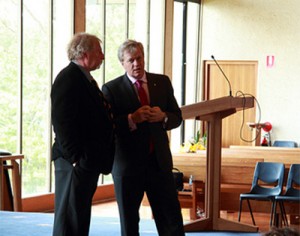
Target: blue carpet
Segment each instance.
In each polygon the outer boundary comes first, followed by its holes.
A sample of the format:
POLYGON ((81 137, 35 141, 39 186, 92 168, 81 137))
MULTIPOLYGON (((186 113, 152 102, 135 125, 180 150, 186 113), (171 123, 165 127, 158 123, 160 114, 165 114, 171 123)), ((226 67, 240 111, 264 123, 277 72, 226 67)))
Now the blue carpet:
MULTIPOLYGON (((53 213, 40 213, 18 212, 0 211, 0 236, 51 236, 52 231, 53 217, 53 213)), ((90 230, 90 236, 120 236, 120 227, 119 218, 100 217, 94 216, 92 218, 90 230)), ((153 236, 157 235, 155 224, 153 220, 143 219, 140 223, 140 236, 153 236)), ((217 236, 235 236, 239 235, 248 236, 259 236, 259 233, 248 233, 226 232, 196 232, 194 233, 186 233, 186 236, 202 236, 206 235, 217 236)))

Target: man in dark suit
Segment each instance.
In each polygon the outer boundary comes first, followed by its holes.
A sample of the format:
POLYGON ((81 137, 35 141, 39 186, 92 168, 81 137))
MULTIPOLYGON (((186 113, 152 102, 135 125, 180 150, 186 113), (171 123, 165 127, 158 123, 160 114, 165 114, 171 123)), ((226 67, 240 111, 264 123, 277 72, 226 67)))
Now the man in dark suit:
POLYGON ((79 33, 74 36, 68 46, 68 56, 71 63, 61 71, 57 76, 52 86, 51 97, 52 111, 51 113, 53 126, 55 134, 55 141, 53 145, 53 158, 55 169, 55 215, 53 231, 53 236, 88 236, 90 222, 92 198, 96 189, 99 175, 100 173, 107 174, 111 172, 114 155, 113 130, 113 123, 109 107, 107 102, 103 97, 102 93, 89 72, 98 68, 104 59, 104 55, 100 46, 101 42, 96 36, 84 33, 79 33))
POLYGON ((116 150, 115 159, 112 172, 115 186, 115 190, 121 221, 121 228, 122 236, 134 236, 139 235, 139 209, 145 191, 148 197, 159 235, 164 236, 178 236, 184 235, 182 215, 175 187, 172 171, 173 164, 168 139, 167 130, 178 127, 182 121, 181 111, 175 99, 171 82, 167 76, 145 72, 144 67, 144 52, 142 44, 133 40, 127 40, 120 46, 118 54, 119 59, 126 72, 125 74, 103 85, 102 90, 108 100, 111 104, 115 119, 116 125, 116 150))

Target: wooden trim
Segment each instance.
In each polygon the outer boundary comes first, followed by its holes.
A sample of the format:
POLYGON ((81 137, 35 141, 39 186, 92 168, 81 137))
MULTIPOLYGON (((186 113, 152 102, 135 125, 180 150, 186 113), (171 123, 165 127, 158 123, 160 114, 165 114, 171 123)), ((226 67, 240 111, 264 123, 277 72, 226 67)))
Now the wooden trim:
POLYGON ((174 8, 174 1, 172 0, 166 0, 165 3, 165 25, 164 44, 164 74, 166 74, 172 81, 172 60, 173 42, 173 18, 174 12, 173 14, 174 8))
POLYGON ((86 16, 85 8, 86 2, 85 0, 74 0, 74 33, 83 32, 85 32, 86 16))
POLYGON ((115 200, 114 184, 108 184, 108 185, 104 185, 98 186, 98 187, 94 195, 93 202, 93 203, 97 203, 110 201, 115 200))
POLYGON ((26 198, 22 199, 22 204, 24 213, 25 212, 52 212, 54 209, 54 195, 53 193, 51 194, 47 194, 31 197, 26 198))
MULTIPOLYGON (((50 193, 48 194, 47 194, 36 196, 26 198, 22 199, 22 204, 24 213, 25 212, 53 212, 54 210, 54 193, 50 193)), ((93 205, 95 203, 106 202, 110 201, 115 200, 115 196, 113 184, 107 184, 109 185, 104 185, 98 186, 98 187, 94 195, 93 201, 93 205)))

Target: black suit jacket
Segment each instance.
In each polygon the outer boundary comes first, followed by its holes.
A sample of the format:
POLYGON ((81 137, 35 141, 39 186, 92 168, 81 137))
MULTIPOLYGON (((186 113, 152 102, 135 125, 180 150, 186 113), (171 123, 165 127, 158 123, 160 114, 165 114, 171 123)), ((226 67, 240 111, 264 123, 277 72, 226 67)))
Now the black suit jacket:
POLYGON ((144 122, 137 125, 137 129, 133 131, 129 130, 128 119, 128 114, 132 113, 138 109, 141 105, 136 92, 131 82, 128 78, 126 74, 115 79, 103 85, 102 90, 106 97, 112 105, 112 109, 114 114, 117 128, 116 131, 116 150, 115 159, 113 167, 113 175, 131 175, 138 174, 145 171, 146 165, 145 157, 149 154, 149 142, 148 137, 151 135, 158 164, 162 170, 172 170, 173 165, 172 158, 169 146, 167 131, 168 130, 178 127, 182 121, 181 111, 177 103, 173 93, 173 89, 170 80, 167 76, 151 73, 147 73, 148 87, 150 98, 150 106, 159 106, 162 111, 166 112, 168 119, 167 123, 160 122, 152 123, 144 122))
POLYGON ((104 107, 102 99, 97 90, 89 81, 84 74, 76 64, 72 62, 58 74, 53 84, 51 94, 51 100, 52 110, 51 114, 53 126, 55 134, 55 141, 53 147, 53 160, 59 157, 63 157, 71 163, 78 162, 80 166, 88 170, 97 171, 106 174, 111 171, 114 153, 113 132, 113 128, 111 120, 108 115, 107 111, 104 107))

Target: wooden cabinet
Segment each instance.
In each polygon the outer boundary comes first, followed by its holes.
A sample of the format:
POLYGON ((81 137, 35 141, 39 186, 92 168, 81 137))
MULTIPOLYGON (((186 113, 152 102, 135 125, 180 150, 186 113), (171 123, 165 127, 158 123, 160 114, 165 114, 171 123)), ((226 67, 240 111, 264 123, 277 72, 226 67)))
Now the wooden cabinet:
MULTIPOLYGON (((257 69, 258 65, 257 61, 217 61, 230 83, 232 92, 232 96, 249 96, 250 94, 255 97, 257 92, 257 69)), ((254 139, 254 134, 246 125, 247 122, 256 122, 256 107, 242 111, 223 119, 222 130, 222 147, 228 147, 231 145, 253 145, 254 147, 255 142, 246 142, 241 139, 250 140, 254 139)), ((229 96, 229 86, 227 81, 222 73, 215 63, 214 61, 204 61, 204 83, 202 100, 209 100, 217 98, 229 96)), ((206 127, 204 123, 203 130, 206 127)))

